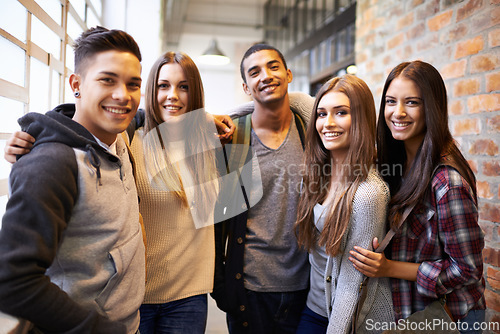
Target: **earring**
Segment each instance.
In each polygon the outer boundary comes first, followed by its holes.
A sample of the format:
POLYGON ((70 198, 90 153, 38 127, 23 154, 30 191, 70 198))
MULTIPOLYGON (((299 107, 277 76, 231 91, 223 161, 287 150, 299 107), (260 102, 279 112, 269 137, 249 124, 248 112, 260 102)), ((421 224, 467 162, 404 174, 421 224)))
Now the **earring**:
POLYGON ((78 91, 74 92, 74 94, 75 98, 79 98, 80 97, 80 93, 81 92, 78 91))

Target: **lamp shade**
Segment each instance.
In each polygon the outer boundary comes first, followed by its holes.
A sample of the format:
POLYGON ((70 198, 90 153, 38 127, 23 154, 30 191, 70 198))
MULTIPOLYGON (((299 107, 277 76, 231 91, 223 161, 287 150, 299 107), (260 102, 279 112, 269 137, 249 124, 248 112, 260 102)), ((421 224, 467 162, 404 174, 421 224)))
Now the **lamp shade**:
POLYGON ((219 48, 215 39, 212 39, 207 49, 200 57, 200 61, 205 64, 212 65, 224 65, 229 63, 230 61, 229 57, 225 56, 224 54, 219 48))

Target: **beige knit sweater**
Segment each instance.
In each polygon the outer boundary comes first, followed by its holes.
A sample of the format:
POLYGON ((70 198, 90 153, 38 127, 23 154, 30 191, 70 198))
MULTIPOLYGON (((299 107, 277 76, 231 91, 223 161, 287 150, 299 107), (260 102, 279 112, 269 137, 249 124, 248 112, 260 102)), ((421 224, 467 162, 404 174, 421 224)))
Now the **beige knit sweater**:
POLYGON ((208 293, 212 291, 213 284, 215 256, 213 224, 196 230, 191 214, 190 209, 177 198, 173 192, 160 191, 151 187, 146 171, 143 150, 143 128, 135 132, 131 145, 131 149, 136 162, 138 192, 140 199, 140 211, 143 216, 146 233, 147 243, 146 259, 147 277, 144 304, 151 304, 165 303, 196 295, 208 293))

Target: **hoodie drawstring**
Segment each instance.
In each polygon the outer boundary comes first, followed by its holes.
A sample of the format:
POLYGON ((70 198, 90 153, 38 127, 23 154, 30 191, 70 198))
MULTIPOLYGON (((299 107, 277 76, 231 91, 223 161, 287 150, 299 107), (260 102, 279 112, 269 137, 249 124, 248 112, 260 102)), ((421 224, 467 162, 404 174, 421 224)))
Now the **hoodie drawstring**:
POLYGON ((87 152, 87 156, 91 165, 96 169, 97 176, 99 184, 99 186, 102 186, 101 179, 100 164, 101 166, 100 160, 94 148, 89 144, 87 144, 86 147, 87 152))

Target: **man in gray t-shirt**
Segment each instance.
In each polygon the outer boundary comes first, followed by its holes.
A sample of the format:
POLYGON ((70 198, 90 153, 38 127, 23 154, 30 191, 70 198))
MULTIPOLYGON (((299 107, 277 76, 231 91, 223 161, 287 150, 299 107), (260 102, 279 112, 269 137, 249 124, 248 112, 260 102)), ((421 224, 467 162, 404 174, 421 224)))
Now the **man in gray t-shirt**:
MULTIPOLYGON (((240 65, 244 91, 253 98, 253 109, 251 116, 251 131, 245 131, 245 142, 250 143, 251 151, 258 159, 258 167, 253 166, 254 174, 259 173, 263 186, 257 190, 253 185, 244 190, 253 204, 252 197, 263 195, 258 203, 242 214, 221 224, 216 224, 216 273, 213 296, 221 309, 227 312, 227 320, 230 333, 294 333, 306 302, 309 274, 308 254, 298 246, 293 229, 295 223, 301 177, 299 170, 302 161, 303 139, 305 130, 303 118, 297 114, 310 114, 312 107, 311 100, 299 105, 310 106, 309 110, 292 110, 289 99, 288 86, 293 77, 281 53, 273 47, 263 44, 257 44, 248 49, 240 65)), ((239 115, 235 115, 235 123, 239 122, 239 115)), ((242 133, 234 135, 243 138, 242 133)))

